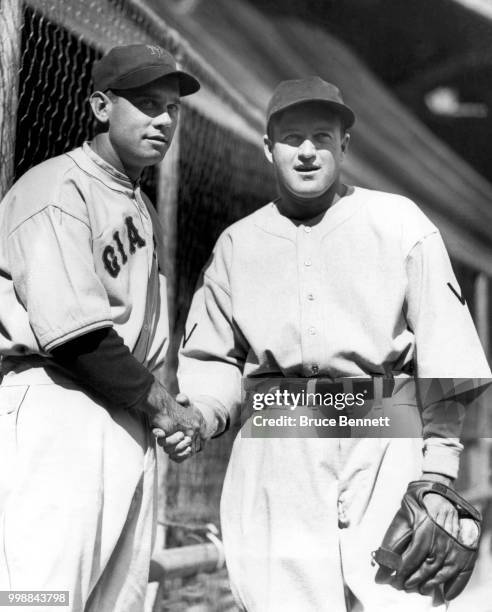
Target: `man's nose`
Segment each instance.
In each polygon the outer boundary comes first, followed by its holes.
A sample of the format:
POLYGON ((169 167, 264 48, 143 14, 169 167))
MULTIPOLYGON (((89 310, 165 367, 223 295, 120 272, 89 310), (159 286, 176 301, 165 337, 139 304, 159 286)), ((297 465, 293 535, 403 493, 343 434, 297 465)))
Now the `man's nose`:
POLYGON ((313 142, 309 139, 305 139, 299 147, 298 152, 298 157, 303 160, 311 159, 316 156, 316 148, 313 142))
POLYGON ((167 110, 153 118, 152 122, 154 126, 158 128, 163 127, 167 127, 171 126, 173 121, 168 111, 167 110))

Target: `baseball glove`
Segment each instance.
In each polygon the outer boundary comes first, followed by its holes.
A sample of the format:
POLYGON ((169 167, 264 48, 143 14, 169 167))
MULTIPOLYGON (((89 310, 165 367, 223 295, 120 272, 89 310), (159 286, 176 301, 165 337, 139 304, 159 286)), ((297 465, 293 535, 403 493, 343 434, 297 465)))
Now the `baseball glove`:
POLYGON ((441 594, 445 601, 450 601, 462 592, 469 580, 477 558, 481 529, 481 513, 448 486, 440 483, 422 480, 411 482, 403 498, 402 503, 383 539, 381 546, 372 556, 380 566, 376 575, 376 582, 388 582, 407 591, 417 591, 426 595, 430 594, 437 588, 441 587, 441 594), (460 529, 457 538, 450 534, 430 516, 424 502, 424 496, 429 493, 436 493, 446 498, 457 509, 460 529))

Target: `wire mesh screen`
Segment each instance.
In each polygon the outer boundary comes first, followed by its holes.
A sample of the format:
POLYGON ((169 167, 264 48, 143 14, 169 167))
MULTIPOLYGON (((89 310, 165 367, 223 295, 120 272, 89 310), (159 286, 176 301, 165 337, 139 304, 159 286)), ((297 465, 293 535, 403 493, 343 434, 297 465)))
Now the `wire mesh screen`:
MULTIPOLYGON (((82 36, 76 35, 30 7, 25 6, 21 37, 21 56, 15 154, 14 179, 18 178, 31 167, 47 159, 70 150, 91 139, 95 129, 95 123, 88 100, 92 86, 91 72, 93 63, 103 54, 84 41, 82 36)), ((156 192, 155 170, 149 167, 142 176, 142 186, 154 203, 156 192)))
MULTIPOLYGON (((244 140, 213 122, 207 120, 193 108, 183 107, 181 115, 178 210, 176 337, 182 338, 187 312, 200 271, 205 264, 220 233, 229 225, 267 202, 273 197, 274 185, 270 168, 260 148, 244 140)), ((169 465, 167 483, 168 515, 169 520, 208 521, 218 521, 219 498, 233 434, 227 434, 207 446, 206 453, 178 467, 173 464, 169 465)))
POLYGON ((269 165, 258 147, 241 139, 222 127, 206 119, 194 109, 184 107, 181 118, 180 174, 178 216, 178 232, 179 238, 177 255, 178 263, 178 302, 177 306, 178 324, 182 324, 199 272, 205 263, 217 238, 224 228, 269 201, 273 195, 274 186, 269 165))
POLYGON ((87 100, 90 92, 92 63, 101 55, 64 28, 49 21, 46 17, 27 6, 24 11, 24 25, 22 31, 22 55, 20 75, 15 160, 15 178, 20 177, 26 170, 46 159, 60 154, 77 146, 92 136, 94 125, 91 111, 87 100))

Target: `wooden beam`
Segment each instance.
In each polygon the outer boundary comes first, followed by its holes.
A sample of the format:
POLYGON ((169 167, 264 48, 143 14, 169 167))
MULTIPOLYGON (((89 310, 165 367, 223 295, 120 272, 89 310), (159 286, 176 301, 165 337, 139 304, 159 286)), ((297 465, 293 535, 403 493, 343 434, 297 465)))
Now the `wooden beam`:
MULTIPOLYGON (((176 258, 177 236, 177 216, 179 177, 179 148, 180 127, 178 123, 172 143, 163 160, 157 168, 157 195, 156 208, 162 228, 162 244, 157 246, 163 254, 167 287, 167 302, 169 329, 169 345, 166 362, 163 371, 159 373, 159 379, 172 392, 176 392, 176 371, 175 346, 176 342, 174 330, 176 295, 176 258)), ((166 483, 169 464, 168 456, 159 449, 158 456, 158 472, 159 476, 158 489, 158 520, 163 523, 166 518, 166 483)), ((165 546, 165 533, 163 529, 159 529, 156 544, 156 551, 165 546)))
POLYGON ((223 553, 219 549, 215 543, 204 543, 195 545, 166 549, 158 553, 154 553, 152 558, 150 574, 151 580, 159 580, 180 577, 192 576, 202 572, 214 572, 223 567, 224 563, 223 553))
POLYGON ((441 62, 431 66, 428 70, 419 72, 416 76, 398 85, 397 91, 402 98, 414 97, 445 82, 454 78, 458 78, 467 73, 478 68, 492 67, 492 52, 480 49, 471 49, 464 53, 457 53, 441 62))
POLYGON ((174 337, 174 331, 176 314, 177 258, 178 203, 180 142, 180 125, 178 121, 172 144, 158 168, 157 197, 156 207, 163 231, 163 242, 160 246, 164 254, 165 268, 165 273, 167 281, 168 309, 168 315, 170 330, 170 346, 168 352, 168 358, 166 362, 165 383, 171 390, 175 390, 175 380, 176 362, 174 358, 176 341, 174 337))
POLYGON ((490 318, 489 314, 490 310, 489 305, 489 299, 490 285, 488 277, 483 273, 478 273, 475 280, 474 286, 475 300, 475 321, 477 329, 482 345, 487 356, 490 360, 490 318))

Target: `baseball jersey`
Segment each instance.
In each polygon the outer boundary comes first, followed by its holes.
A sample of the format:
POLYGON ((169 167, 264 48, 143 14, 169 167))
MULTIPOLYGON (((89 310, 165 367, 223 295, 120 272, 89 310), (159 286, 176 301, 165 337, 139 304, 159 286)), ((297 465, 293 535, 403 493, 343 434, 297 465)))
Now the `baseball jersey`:
MULTIPOLYGON (((311 224, 296 224, 281 214, 274 201, 231 226, 220 236, 192 302, 186 326, 178 374, 180 389, 191 397, 203 411, 211 431, 220 431, 241 401, 241 376, 338 377, 410 372, 420 377, 489 378, 490 370, 468 310, 455 277, 439 231, 414 203, 404 197, 355 187, 311 224)), ((431 408, 423 414, 425 446, 424 469, 456 476, 460 448, 458 431, 453 436, 434 420, 431 408)))
POLYGON ((10 190, 0 206, 0 355, 46 355, 54 348, 78 336, 103 327, 113 326, 137 359, 151 370, 162 364, 167 343, 168 329, 165 277, 160 273, 154 237, 156 224, 155 213, 136 183, 104 161, 85 142, 82 147, 44 162, 28 171, 10 190))

